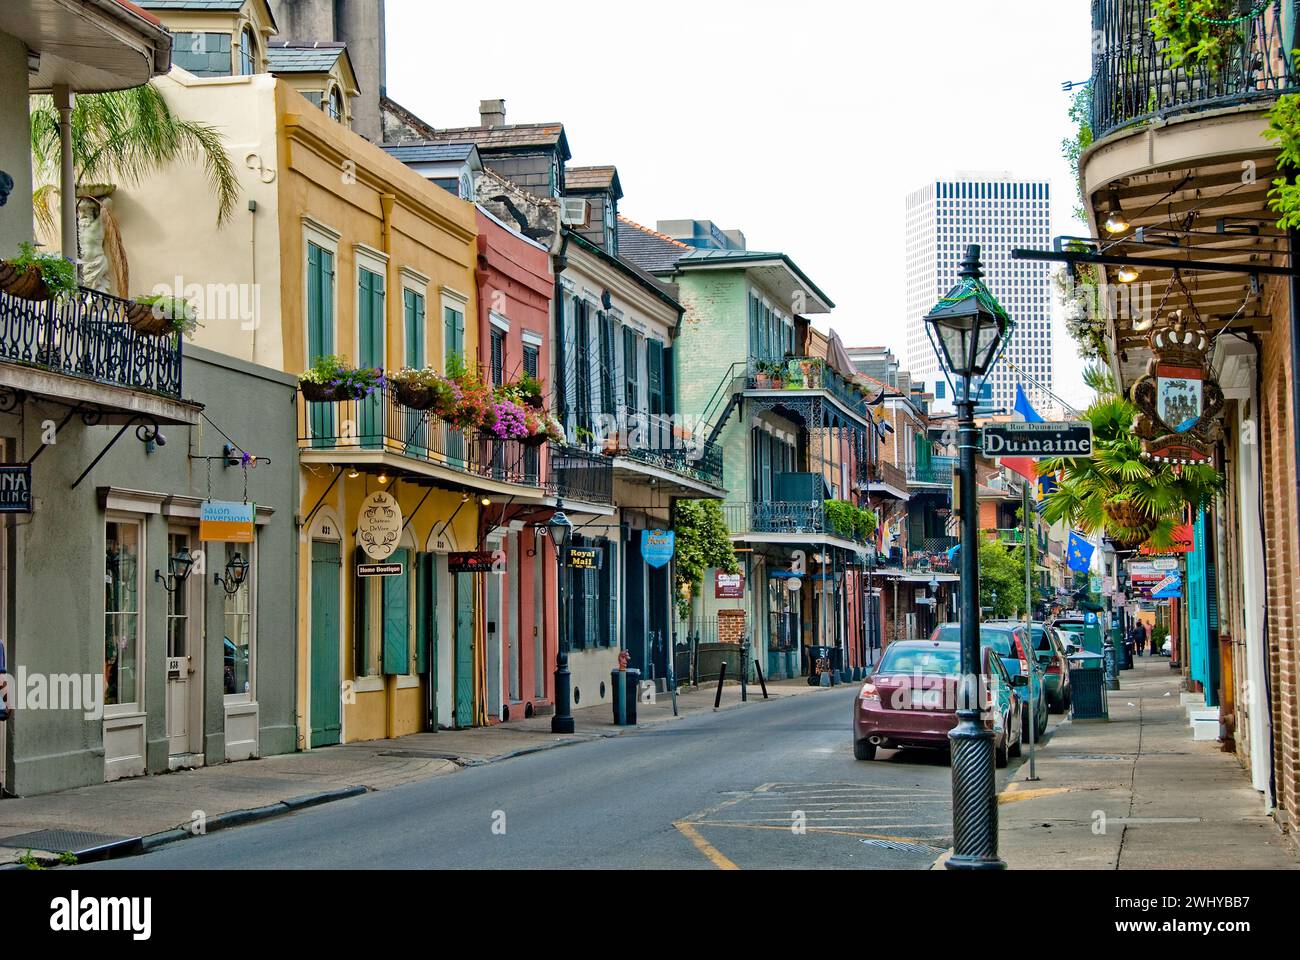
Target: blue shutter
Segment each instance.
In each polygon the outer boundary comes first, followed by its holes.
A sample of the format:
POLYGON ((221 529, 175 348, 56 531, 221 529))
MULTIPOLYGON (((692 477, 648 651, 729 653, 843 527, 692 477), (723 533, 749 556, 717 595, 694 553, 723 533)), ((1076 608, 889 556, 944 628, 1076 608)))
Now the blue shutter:
POLYGON ((383 672, 387 675, 405 675, 410 672, 409 659, 409 594, 410 554, 406 549, 395 550, 389 562, 403 564, 404 573, 400 576, 381 578, 383 634, 383 672))
MULTIPOLYGON (((369 676, 370 663, 368 654, 369 643, 368 593, 370 580, 357 577, 354 570, 351 578, 353 582, 354 600, 353 616, 354 620, 354 676, 359 677, 369 676)), ((355 563, 369 563, 369 558, 359 546, 355 551, 355 563)))

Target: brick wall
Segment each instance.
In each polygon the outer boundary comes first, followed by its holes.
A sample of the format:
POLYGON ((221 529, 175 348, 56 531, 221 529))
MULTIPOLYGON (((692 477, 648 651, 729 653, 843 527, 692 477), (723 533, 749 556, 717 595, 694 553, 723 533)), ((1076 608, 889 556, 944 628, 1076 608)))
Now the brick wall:
POLYGON ((746 614, 743 609, 731 609, 718 611, 718 642, 726 644, 739 644, 745 638, 746 614))
POLYGON ((1270 283, 1272 331, 1262 338, 1260 434, 1263 472, 1267 593, 1269 701, 1274 741, 1274 772, 1279 823, 1286 828, 1294 827, 1300 815, 1300 712, 1297 705, 1297 683, 1300 659, 1296 618, 1300 595, 1297 591, 1297 557, 1294 441, 1291 405, 1289 302, 1285 288, 1275 281, 1270 283))

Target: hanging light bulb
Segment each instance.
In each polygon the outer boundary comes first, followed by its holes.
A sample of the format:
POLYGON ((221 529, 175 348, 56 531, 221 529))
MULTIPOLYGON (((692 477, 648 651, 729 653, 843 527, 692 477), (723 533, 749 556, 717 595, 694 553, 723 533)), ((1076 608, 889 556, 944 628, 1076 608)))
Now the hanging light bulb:
POLYGON ((349 470, 347 475, 349 479, 355 479, 361 475, 355 466, 351 466, 349 470))
POLYGON ((1135 267, 1127 264, 1119 267, 1117 274, 1117 279, 1122 283, 1127 284, 1132 283, 1140 277, 1140 271, 1135 267))
POLYGON ((1106 205, 1106 218, 1103 223, 1104 230, 1113 235, 1127 232, 1131 225, 1123 212, 1117 189, 1111 189, 1106 205))
POLYGON ((386 485, 389 481, 389 477, 386 471, 381 471, 377 478, 378 483, 381 485, 386 485))
POLYGON ((491 505, 492 501, 490 497, 484 496, 481 500, 481 506, 487 507, 491 505))

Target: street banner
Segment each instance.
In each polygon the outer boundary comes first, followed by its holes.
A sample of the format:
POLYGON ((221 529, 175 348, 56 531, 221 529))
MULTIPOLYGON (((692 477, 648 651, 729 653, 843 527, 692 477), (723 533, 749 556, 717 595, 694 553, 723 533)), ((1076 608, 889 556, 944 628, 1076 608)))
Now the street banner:
POLYGON ((657 530, 643 530, 641 534, 641 552, 647 565, 657 569, 666 566, 671 560, 674 554, 675 544, 675 536, 674 531, 657 530))
POLYGON ((1166 578, 1152 590, 1152 598, 1157 599, 1182 599, 1182 581, 1181 574, 1175 573, 1166 578))
POLYGON ((254 539, 255 513, 255 505, 251 503, 236 502, 206 501, 201 506, 199 536, 200 542, 252 543, 254 539))

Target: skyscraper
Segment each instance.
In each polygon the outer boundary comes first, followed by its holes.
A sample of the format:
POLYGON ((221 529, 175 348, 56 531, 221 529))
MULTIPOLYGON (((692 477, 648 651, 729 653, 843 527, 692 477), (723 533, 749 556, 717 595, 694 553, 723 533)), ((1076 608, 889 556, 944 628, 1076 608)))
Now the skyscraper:
POLYGON ((906 197, 907 358, 912 375, 936 395, 936 409, 951 409, 952 397, 925 330, 924 318, 937 301, 954 286, 967 244, 979 243, 986 283, 1016 324, 1006 354, 989 381, 985 404, 1010 411, 1015 399, 1015 385, 1020 379, 1032 402, 1041 409, 1052 405, 1046 393, 1053 388, 1051 309, 1052 290, 1051 266, 1045 262, 1011 260, 1010 251, 1017 247, 1048 249, 1051 243, 1050 185, 1046 180, 1016 178, 1010 174, 959 173, 955 178, 931 182, 906 197), (1040 387, 1023 378, 1015 368, 1032 378, 1040 387))

